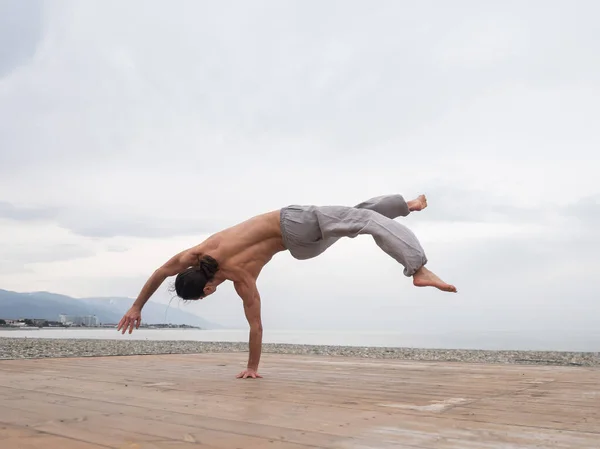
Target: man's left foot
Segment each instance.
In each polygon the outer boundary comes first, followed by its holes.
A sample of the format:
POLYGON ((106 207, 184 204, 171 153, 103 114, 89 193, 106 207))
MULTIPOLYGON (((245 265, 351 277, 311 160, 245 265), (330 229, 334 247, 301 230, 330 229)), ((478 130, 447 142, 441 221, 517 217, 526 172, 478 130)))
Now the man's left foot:
POLYGON ((407 204, 410 211, 420 211, 427 207, 427 200, 425 195, 420 195, 415 199, 408 201, 407 204))

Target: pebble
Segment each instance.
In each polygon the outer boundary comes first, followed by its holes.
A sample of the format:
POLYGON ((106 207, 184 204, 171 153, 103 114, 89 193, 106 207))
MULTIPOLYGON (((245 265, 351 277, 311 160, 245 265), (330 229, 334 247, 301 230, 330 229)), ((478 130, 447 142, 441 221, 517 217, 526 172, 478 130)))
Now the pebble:
MULTIPOLYGON (((262 353, 356 357, 375 359, 395 359, 400 360, 514 364, 574 366, 595 367, 600 366, 600 352, 511 351, 434 349, 311 345, 284 344, 264 343, 262 353)), ((213 353, 234 352, 248 352, 248 343, 224 342, 171 341, 141 340, 65 339, 22 338, 0 337, 0 359, 13 359, 114 356, 164 354, 213 353)))

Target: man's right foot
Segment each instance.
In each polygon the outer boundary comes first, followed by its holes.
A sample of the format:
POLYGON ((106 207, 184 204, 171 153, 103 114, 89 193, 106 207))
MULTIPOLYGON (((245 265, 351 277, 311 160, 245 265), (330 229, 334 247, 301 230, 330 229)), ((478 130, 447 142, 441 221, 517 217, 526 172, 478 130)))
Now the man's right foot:
POLYGON ((413 276, 413 284, 418 287, 425 287, 429 286, 437 288, 443 291, 456 293, 457 291, 456 287, 443 281, 436 275, 425 267, 421 267, 413 276))
POLYGON ((408 201, 407 204, 410 211, 420 211, 427 207, 427 200, 425 195, 420 195, 415 199, 408 201))

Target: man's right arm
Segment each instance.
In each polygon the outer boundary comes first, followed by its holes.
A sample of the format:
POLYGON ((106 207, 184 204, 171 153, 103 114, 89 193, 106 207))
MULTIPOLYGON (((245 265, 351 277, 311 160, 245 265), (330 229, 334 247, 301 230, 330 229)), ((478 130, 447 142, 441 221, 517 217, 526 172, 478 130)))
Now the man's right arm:
POLYGON ((234 282, 234 287, 243 302, 244 310, 250 329, 249 336, 249 353, 247 369, 241 372, 237 377, 248 378, 246 377, 257 378, 263 377, 258 374, 258 367, 260 360, 262 348, 262 335, 261 304, 260 295, 258 291, 254 280, 247 279, 244 281, 238 281, 234 282))
POLYGON ((198 255, 194 251, 190 249, 175 255, 153 273, 146 282, 140 292, 130 309, 123 317, 116 330, 121 330, 124 334, 129 326, 129 333, 132 333, 134 327, 138 329, 141 321, 141 311, 146 303, 164 281, 168 277, 173 276, 183 271, 195 263, 198 259, 198 255))

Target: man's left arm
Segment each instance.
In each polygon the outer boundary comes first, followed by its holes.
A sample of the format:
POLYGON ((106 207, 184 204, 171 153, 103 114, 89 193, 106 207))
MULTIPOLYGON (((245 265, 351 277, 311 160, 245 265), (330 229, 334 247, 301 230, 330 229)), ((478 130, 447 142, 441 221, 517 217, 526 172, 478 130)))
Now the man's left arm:
POLYGON ((256 286, 255 281, 246 281, 242 282, 234 282, 234 287, 243 302, 244 312, 250 328, 249 335, 249 355, 247 369, 238 374, 237 378, 248 378, 246 377, 258 378, 263 377, 258 374, 258 368, 260 360, 262 347, 262 332, 261 307, 260 295, 256 286))

